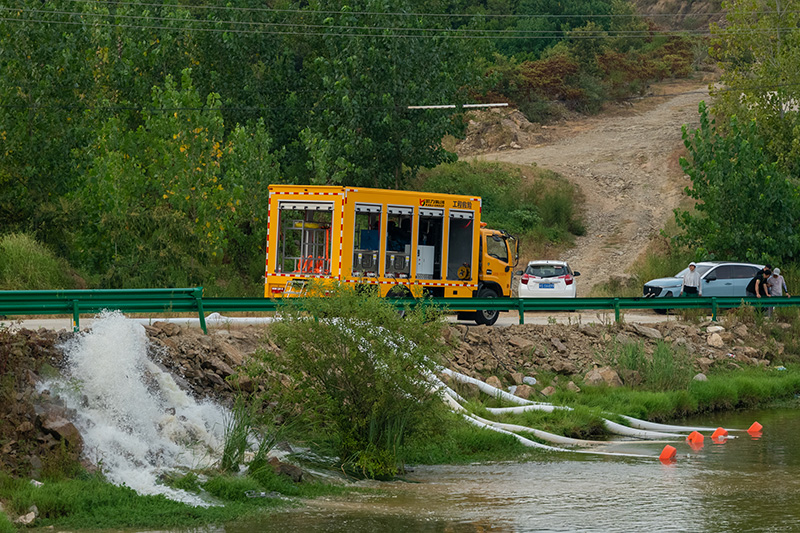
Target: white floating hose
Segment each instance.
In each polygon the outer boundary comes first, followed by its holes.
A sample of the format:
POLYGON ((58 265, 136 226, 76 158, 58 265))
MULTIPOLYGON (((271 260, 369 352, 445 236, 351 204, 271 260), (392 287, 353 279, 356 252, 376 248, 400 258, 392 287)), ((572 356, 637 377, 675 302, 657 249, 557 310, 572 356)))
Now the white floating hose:
POLYGON ((612 421, 607 419, 602 419, 603 423, 607 430, 615 434, 641 439, 653 440, 658 439, 674 439, 687 436, 674 433, 658 432, 632 428, 612 421))
POLYGON ((521 443, 526 446, 540 449, 548 451, 552 451, 569 452, 574 450, 571 450, 554 447, 536 442, 501 428, 495 426, 488 421, 483 421, 474 415, 462 412, 462 416, 470 423, 476 426, 493 431, 511 436, 515 438, 521 443))
MULTIPOLYGON (((714 432, 717 428, 706 427, 684 426, 664 424, 655 423, 627 416, 623 415, 619 415, 623 418, 633 427, 641 429, 670 432, 676 432, 707 431, 714 432)), ((744 430, 729 430, 732 431, 746 431, 744 430)))
POLYGON ((555 434, 521 425, 509 424, 486 420, 473 414, 480 421, 490 424, 495 427, 509 431, 516 432, 525 432, 530 433, 537 438, 549 442, 556 444, 579 446, 584 446, 607 445, 608 441, 597 441, 577 439, 555 434))
POLYGON ((559 406, 551 404, 543 404, 536 404, 514 407, 492 408, 485 408, 489 412, 496 415, 505 414, 520 414, 529 411, 538 411, 550 413, 559 410, 571 411, 572 408, 565 406, 559 406))
POLYGON ((462 413, 467 421, 477 426, 514 437, 525 446, 538 448, 548 451, 561 452, 620 457, 631 457, 649 459, 658 459, 658 457, 650 455, 627 453, 608 452, 592 450, 574 450, 541 444, 526 438, 504 428, 503 426, 518 427, 525 431, 533 431, 529 428, 525 428, 520 426, 507 425, 489 421, 475 415, 469 415, 462 413))
MULTIPOLYGON (((608 441, 594 441, 571 438, 519 425, 501 423, 487 420, 473 414, 468 414, 473 418, 492 427, 514 432, 527 432, 542 440, 557 444, 583 446, 612 444, 608 441)), ((431 374, 429 377, 439 388, 445 392, 444 399, 453 410, 467 416, 467 412, 460 402, 464 402, 464 399, 435 376, 431 374)), ((551 411, 555 408, 570 409, 567 407, 544 405, 525 406, 508 408, 491 408, 486 410, 493 412, 521 412, 534 409, 551 411)), ((636 436, 644 432, 627 429, 626 433, 632 433, 636 436)), ((673 440, 677 436, 669 434, 673 440)))
MULTIPOLYGON (((609 432, 620 435, 634 438, 651 440, 656 439, 674 439, 680 436, 673 433, 657 432, 637 429, 622 425, 603 418, 604 425, 609 432)), ((572 410, 572 408, 565 406, 557 406, 550 404, 544 404, 540 405, 528 405, 515 407, 497 408, 486 408, 491 414, 508 414, 506 413, 519 414, 528 411, 535 411, 552 412, 555 410, 572 410)))

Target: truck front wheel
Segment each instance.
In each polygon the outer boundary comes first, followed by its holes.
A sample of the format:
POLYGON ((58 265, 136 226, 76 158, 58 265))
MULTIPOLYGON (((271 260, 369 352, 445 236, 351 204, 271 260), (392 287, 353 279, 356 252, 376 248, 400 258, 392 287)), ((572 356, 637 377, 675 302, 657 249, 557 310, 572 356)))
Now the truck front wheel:
MULTIPOLYGON (((490 326, 496 322, 499 316, 499 310, 476 310, 475 320, 477 324, 490 326)), ((477 298, 497 298, 498 296, 494 290, 484 287, 478 291, 477 298)))

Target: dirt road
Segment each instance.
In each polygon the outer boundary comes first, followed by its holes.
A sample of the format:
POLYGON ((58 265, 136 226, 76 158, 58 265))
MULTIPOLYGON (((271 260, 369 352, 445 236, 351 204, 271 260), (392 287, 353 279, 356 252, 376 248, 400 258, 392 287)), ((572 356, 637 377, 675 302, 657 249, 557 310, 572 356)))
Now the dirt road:
POLYGON ((585 235, 576 239, 576 245, 561 256, 580 272, 580 295, 587 296, 591 287, 627 270, 644 249, 652 236, 662 229, 684 196, 682 188, 689 184, 680 167, 678 160, 683 151, 681 128, 685 123, 694 129, 698 124, 698 105, 701 100, 709 100, 706 82, 684 80, 654 86, 654 95, 643 99, 626 109, 616 109, 597 116, 552 127, 554 141, 521 149, 483 154, 478 159, 507 162, 522 165, 536 164, 557 172, 576 185, 584 196, 583 214, 587 231, 585 235))

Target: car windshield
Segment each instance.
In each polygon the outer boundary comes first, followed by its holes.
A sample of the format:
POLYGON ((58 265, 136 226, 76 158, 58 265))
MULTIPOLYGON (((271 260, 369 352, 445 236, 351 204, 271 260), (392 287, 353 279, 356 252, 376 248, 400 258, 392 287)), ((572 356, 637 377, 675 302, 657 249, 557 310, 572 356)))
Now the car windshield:
POLYGON ((541 278, 546 278, 563 276, 569 273, 568 271, 568 267, 561 265, 536 264, 534 265, 528 265, 525 273, 529 275, 541 278))
MULTIPOLYGON (((701 277, 709 270, 714 266, 712 265, 697 265, 696 270, 701 277)), ((689 271, 688 267, 678 272, 674 277, 678 278, 682 278, 689 271)))

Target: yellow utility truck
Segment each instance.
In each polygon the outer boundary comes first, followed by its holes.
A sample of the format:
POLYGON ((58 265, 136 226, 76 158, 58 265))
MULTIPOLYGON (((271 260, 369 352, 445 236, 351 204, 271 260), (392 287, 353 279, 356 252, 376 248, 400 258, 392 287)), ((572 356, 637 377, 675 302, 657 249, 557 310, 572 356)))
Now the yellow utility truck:
MULTIPOLYGON (((319 279, 375 286, 382 296, 413 296, 493 298, 511 297, 513 269, 518 259, 518 242, 506 232, 486 228, 481 221, 481 198, 469 196, 353 187, 270 185, 265 282, 265 296, 271 298, 302 295, 310 280, 319 279)), ((498 310, 460 312, 461 318, 474 318, 477 323, 491 325, 498 319, 498 310)))

